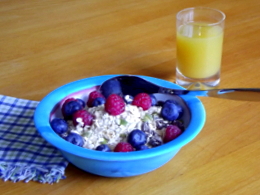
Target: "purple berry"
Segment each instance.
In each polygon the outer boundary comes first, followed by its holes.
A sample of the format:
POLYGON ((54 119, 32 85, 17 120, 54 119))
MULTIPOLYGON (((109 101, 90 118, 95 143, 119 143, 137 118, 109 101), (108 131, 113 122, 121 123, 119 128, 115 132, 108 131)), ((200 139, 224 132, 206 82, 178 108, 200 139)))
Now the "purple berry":
POLYGON ((78 98, 76 99, 81 105, 83 109, 86 105, 86 102, 85 104, 84 100, 78 98))
POLYGON ((98 97, 94 99, 92 103, 92 107, 97 107, 97 106, 105 104, 105 100, 106 101, 104 97, 98 97))
POLYGON ((158 134, 154 134, 149 140, 148 145, 152 146, 150 147, 155 147, 159 146, 163 144, 163 140, 162 139, 158 134))
POLYGON ((98 151, 109 152, 111 152, 111 150, 108 145, 104 144, 102 144, 96 147, 97 152, 98 151))
POLYGON ((68 124, 67 123, 64 119, 56 118, 52 120, 50 124, 53 130, 58 134, 62 134, 66 132, 67 132, 68 128, 68 124))
POLYGON ((99 97, 103 97, 104 99, 104 96, 100 93, 102 92, 96 91, 92 91, 89 95, 87 102, 87 106, 90 107, 92 107, 93 103, 94 100, 99 97))
POLYGON ((82 147, 84 144, 84 139, 79 134, 73 133, 71 133, 64 139, 71 143, 78 146, 82 147))
POLYGON ((63 104, 62 108, 62 112, 65 119, 72 119, 72 115, 77 111, 83 109, 83 108, 80 102, 76 100, 71 100, 73 101, 67 101, 63 104))
POLYGON ((172 121, 178 119, 181 115, 183 111, 182 107, 176 102, 171 100, 167 100, 163 105, 161 110, 161 114, 162 118, 166 119, 164 120, 172 121))
POLYGON ((129 134, 127 139, 128 143, 129 143, 135 148, 139 147, 140 146, 145 144, 147 140, 147 138, 146 134, 142 131, 138 129, 136 129, 132 131, 129 134))
POLYGON ((100 89, 102 93, 105 97, 106 98, 107 98, 112 94, 116 94, 120 96, 122 96, 121 84, 120 83, 118 80, 110 80, 106 82, 104 82, 106 83, 102 85, 101 89, 100 89))

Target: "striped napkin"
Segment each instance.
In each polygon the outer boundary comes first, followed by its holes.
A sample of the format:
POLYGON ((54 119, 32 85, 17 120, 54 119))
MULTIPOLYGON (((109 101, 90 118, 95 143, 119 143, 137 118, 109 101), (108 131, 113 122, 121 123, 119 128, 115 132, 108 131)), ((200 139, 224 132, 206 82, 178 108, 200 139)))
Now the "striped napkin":
POLYGON ((26 182, 35 181, 42 183, 48 183, 50 184, 58 182, 60 179, 64 179, 65 177, 64 173, 68 163, 57 149, 53 147, 42 138, 35 128, 33 120, 34 111, 39 102, 0 95, 0 177, 5 181, 9 180, 15 182, 22 181, 26 182))

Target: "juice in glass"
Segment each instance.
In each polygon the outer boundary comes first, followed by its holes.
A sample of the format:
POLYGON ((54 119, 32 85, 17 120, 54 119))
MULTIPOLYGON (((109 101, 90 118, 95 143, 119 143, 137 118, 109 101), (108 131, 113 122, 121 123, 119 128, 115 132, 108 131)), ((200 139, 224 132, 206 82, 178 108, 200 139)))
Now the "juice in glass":
POLYGON ((176 83, 182 86, 190 89, 194 88, 201 89, 216 87, 220 81, 220 74, 224 28, 225 14, 219 10, 203 7, 195 7, 193 8, 186 8, 177 13, 176 18, 176 35, 177 50, 176 63, 176 83))
POLYGON ((221 65, 222 50, 223 38, 223 29, 219 26, 211 26, 204 23, 191 23, 180 26, 177 32, 177 67, 178 71, 186 77, 198 79, 208 78, 213 76, 219 72, 221 65))

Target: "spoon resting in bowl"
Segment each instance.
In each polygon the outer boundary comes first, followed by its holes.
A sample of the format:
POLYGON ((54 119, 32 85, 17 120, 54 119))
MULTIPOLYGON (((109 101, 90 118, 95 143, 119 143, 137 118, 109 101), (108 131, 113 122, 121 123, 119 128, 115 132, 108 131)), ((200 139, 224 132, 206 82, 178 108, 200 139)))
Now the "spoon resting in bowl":
POLYGON ((176 89, 168 88, 161 86, 155 84, 140 77, 132 75, 120 75, 122 76, 117 76, 109 79, 102 83, 99 89, 106 97, 109 95, 110 91, 109 89, 113 89, 113 93, 124 94, 135 96, 137 94, 143 92, 150 94, 157 93, 176 95, 202 96, 209 97, 221 98, 234 100, 251 101, 260 101, 260 88, 234 88, 220 89, 198 90, 194 90, 176 89))

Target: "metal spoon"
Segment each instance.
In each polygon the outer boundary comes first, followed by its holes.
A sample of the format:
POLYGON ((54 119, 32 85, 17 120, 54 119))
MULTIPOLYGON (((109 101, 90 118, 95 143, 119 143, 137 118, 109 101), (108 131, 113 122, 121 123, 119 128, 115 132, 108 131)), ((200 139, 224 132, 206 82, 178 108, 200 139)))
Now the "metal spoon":
MULTIPOLYGON (((122 76, 117 76, 109 79, 102 83, 100 87, 100 92, 106 92, 112 86, 118 85, 117 88, 120 87, 121 89, 117 92, 124 94, 131 95, 133 96, 141 92, 150 93, 148 94, 159 93, 175 95, 183 95, 198 96, 202 96, 220 98, 235 100, 254 101, 260 101, 260 88, 240 88, 220 89, 198 90, 187 90, 167 88, 157 85, 140 77, 131 75, 120 75, 122 76)), ((110 94, 105 94, 106 97, 110 94)))

